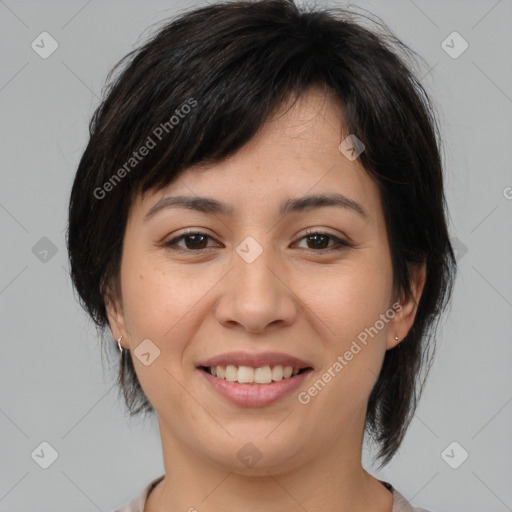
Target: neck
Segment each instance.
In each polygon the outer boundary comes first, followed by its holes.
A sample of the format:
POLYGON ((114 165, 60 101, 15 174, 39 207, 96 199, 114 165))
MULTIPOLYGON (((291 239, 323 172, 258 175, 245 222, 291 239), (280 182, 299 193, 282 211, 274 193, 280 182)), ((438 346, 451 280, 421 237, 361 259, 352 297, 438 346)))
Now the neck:
POLYGON ((258 474, 242 474, 233 469, 199 457, 181 443, 160 423, 166 475, 149 496, 144 512, 168 512, 187 511, 230 512, 249 509, 253 512, 303 512, 307 510, 326 510, 340 512, 361 512, 371 510, 377 512, 392 512, 392 495, 382 484, 363 469, 361 463, 362 431, 356 443, 353 436, 342 437, 323 454, 303 463, 290 466, 266 467, 259 470, 258 474))

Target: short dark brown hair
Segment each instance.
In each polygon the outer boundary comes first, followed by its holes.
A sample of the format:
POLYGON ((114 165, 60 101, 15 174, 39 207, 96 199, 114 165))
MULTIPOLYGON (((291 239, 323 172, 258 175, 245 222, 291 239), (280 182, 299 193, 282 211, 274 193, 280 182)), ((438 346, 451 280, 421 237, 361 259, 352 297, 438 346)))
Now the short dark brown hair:
MULTIPOLYGON (((361 19, 373 21, 375 29, 371 30, 356 21, 359 13, 345 9, 298 8, 292 0, 265 0, 219 3, 193 10, 165 23, 149 41, 126 56, 110 73, 104 99, 91 120, 89 141, 78 167, 70 198, 67 241, 72 279, 81 303, 103 333, 108 324, 105 305, 106 294, 117 289, 123 240, 129 210, 134 196, 169 185, 185 168, 200 163, 215 163, 238 151, 292 95, 299 96, 317 84, 334 93, 344 106, 345 116, 340 122, 366 146, 359 161, 379 186, 389 238, 395 291, 404 296, 411 296, 409 264, 426 262, 426 281, 413 325, 406 337, 397 347, 386 352, 383 366, 368 402, 366 430, 379 444, 383 465, 397 451, 413 415, 432 358, 435 332, 452 290, 456 267, 447 227, 441 156, 441 144, 434 106, 406 59, 417 55, 391 33, 383 22, 361 15, 361 19), (155 145, 140 160, 133 155, 141 148, 150 146, 150 138, 155 145)), ((129 351, 123 351, 117 380, 130 414, 154 411, 138 381, 129 351)))

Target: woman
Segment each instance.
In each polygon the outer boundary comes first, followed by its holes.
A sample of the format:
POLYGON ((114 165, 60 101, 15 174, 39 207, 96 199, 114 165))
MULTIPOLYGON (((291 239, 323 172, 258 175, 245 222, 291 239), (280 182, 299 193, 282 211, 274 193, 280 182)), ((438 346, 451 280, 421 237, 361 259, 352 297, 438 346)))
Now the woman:
POLYGON ((389 33, 372 32, 353 21, 348 11, 301 10, 290 0, 265 0, 211 5, 183 15, 162 28, 147 44, 132 53, 91 121, 90 140, 79 165, 70 199, 68 242, 73 281, 84 307, 100 328, 108 326, 121 352, 119 384, 130 413, 157 413, 166 473, 149 484, 140 495, 118 510, 151 512, 244 510, 272 512, 277 510, 416 511, 390 483, 379 481, 364 470, 360 461, 364 432, 377 442, 382 465, 396 453, 414 412, 431 354, 435 327, 452 291, 455 263, 447 229, 437 123, 427 95, 398 52, 409 50, 389 33))

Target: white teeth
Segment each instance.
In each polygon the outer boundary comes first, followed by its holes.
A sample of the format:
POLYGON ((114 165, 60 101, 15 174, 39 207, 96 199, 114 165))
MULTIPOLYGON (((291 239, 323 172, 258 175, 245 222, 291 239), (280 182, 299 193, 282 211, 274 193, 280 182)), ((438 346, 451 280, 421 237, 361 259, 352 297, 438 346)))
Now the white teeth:
POLYGON ((279 366, 274 366, 272 369, 272 380, 274 381, 278 381, 282 380, 283 376, 283 366, 281 365, 277 365, 279 366))
POLYGON ((254 368, 246 366, 242 366, 238 367, 231 364, 226 366, 217 366, 209 368, 212 375, 230 382, 235 382, 247 384, 255 383, 256 384, 269 384, 273 381, 279 381, 283 379, 287 379, 298 374, 300 370, 291 366, 278 365, 271 367, 268 365, 262 367, 254 368))
POLYGON ((259 384, 270 384, 272 381, 272 372, 270 366, 263 366, 265 367, 256 368, 254 371, 254 382, 258 383, 259 384))
POLYGON ((238 369, 237 379, 239 383, 249 383, 254 382, 254 369, 251 367, 244 366, 240 366, 238 369))
POLYGON ((226 366, 225 379, 228 381, 233 382, 237 380, 238 375, 238 371, 236 366, 232 365, 228 365, 226 366))
POLYGON ((290 378, 293 372, 293 367, 289 366, 285 366, 287 367, 284 367, 283 376, 285 378, 290 378))

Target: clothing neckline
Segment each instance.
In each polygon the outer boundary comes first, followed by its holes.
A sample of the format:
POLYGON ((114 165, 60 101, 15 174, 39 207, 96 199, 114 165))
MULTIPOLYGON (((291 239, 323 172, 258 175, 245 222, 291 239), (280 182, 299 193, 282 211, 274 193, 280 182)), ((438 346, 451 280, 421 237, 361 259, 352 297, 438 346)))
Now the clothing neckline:
MULTIPOLYGON (((410 504, 389 482, 378 480, 392 495, 392 507, 394 511, 397 506, 400 506, 399 510, 402 512, 414 512, 414 508, 410 504)), ((165 474, 154 479, 148 484, 139 498, 135 500, 139 508, 137 510, 143 511, 150 495, 156 486, 165 478, 165 474)), ((129 512, 133 509, 128 509, 129 512)), ((119 511, 123 512, 123 510, 119 511)))
MULTIPOLYGON (((146 489, 145 495, 145 499, 147 502, 147 500, 154 489, 164 478, 166 474, 164 474, 149 483, 146 489)), ((385 488, 393 494, 394 493, 394 489, 392 485, 388 482, 380 480, 378 480, 385 488)))

